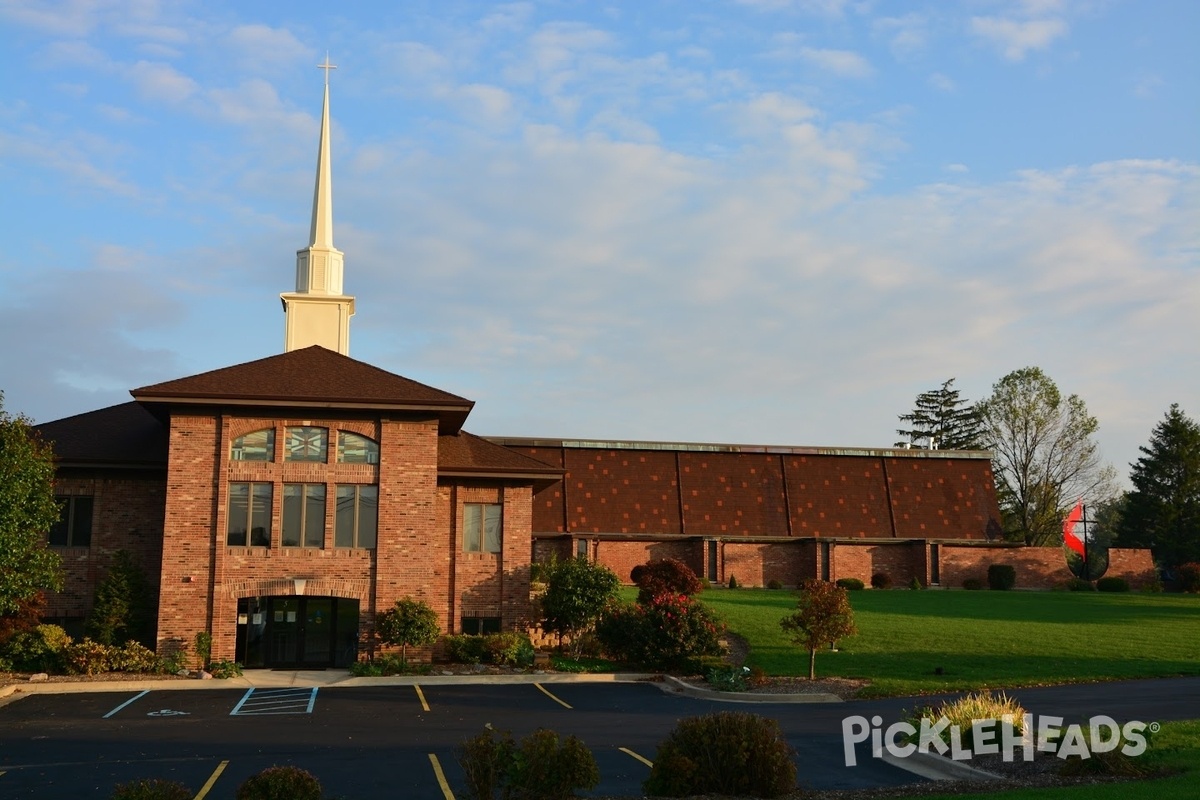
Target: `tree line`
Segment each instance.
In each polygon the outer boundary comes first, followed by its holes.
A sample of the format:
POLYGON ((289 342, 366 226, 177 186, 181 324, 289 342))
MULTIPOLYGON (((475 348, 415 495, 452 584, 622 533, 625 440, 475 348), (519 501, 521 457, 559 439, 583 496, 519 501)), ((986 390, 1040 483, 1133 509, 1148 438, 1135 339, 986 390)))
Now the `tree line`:
POLYGON ((991 395, 973 404, 962 396, 950 378, 937 388, 918 394, 911 412, 899 415, 898 447, 991 451, 1001 516, 1001 536, 1036 547, 1062 544, 1062 519, 1080 497, 1089 506, 1089 534, 1096 544, 1151 548, 1157 564, 1167 568, 1200 561, 1200 426, 1174 403, 1154 427, 1139 459, 1130 466, 1131 491, 1120 490, 1115 469, 1103 461, 1095 437, 1099 424, 1078 394, 1063 395, 1053 380, 1038 367, 1026 367, 1007 374, 993 385, 991 395))

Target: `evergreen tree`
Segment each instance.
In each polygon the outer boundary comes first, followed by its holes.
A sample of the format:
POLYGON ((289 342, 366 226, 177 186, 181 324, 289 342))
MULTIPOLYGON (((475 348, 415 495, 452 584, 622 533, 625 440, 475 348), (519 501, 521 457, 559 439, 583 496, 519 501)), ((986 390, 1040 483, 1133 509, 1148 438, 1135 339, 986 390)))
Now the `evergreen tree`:
POLYGON ((3 394, 0 392, 0 615, 16 614, 44 590, 60 590, 62 582, 60 557, 48 547, 47 533, 58 519, 60 513, 53 491, 54 466, 52 449, 31 427, 31 421, 21 415, 13 416, 3 410, 3 394))
POLYGON ((910 426, 896 431, 905 439, 896 443, 897 447, 911 447, 923 449, 961 450, 982 449, 984 440, 982 424, 978 408, 960 397, 960 391, 951 387, 955 379, 951 378, 943 383, 940 388, 921 393, 917 396, 913 412, 899 416, 900 421, 910 426))
POLYGON ((131 639, 151 648, 154 644, 155 614, 153 595, 145 574, 128 551, 119 550, 114 553, 112 566, 96 590, 92 609, 85 624, 85 631, 93 640, 109 645, 120 645, 131 639))
POLYGON ((1129 494, 1118 529, 1118 539, 1122 545, 1151 547, 1156 560, 1165 566, 1174 567, 1191 562, 1200 562, 1200 425, 1185 415, 1177 404, 1173 404, 1152 432, 1149 446, 1139 448, 1143 454, 1133 466, 1130 478, 1134 488, 1129 494))

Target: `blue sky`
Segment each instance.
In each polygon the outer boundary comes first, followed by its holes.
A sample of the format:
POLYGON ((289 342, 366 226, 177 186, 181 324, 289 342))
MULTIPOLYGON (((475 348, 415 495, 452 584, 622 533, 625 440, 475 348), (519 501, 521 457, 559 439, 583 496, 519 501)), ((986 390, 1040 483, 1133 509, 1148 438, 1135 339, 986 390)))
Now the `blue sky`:
POLYGON ((346 291, 359 299, 350 342, 352 356, 478 401, 467 428, 485 435, 887 447, 915 395, 951 377, 972 401, 1010 370, 1036 364, 1098 416, 1103 453, 1122 475, 1172 401, 1200 416, 1200 54, 1200 3, 1103 0, 940 1, 744 0, 740 2, 348 3, 282 3, 0 0, 0 29, 7 47, 0 105, 0 176, 5 237, 0 259, 0 375, 6 408, 44 421, 128 400, 128 389, 281 352, 284 320, 277 294, 293 289, 295 251, 307 242, 324 54, 340 67, 332 75, 335 242, 346 255, 346 291))

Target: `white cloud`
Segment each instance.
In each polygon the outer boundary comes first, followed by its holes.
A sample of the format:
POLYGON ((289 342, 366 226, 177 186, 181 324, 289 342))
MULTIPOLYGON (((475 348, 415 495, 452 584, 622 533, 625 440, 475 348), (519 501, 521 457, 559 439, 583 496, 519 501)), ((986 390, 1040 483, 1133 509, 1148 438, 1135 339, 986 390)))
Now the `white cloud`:
POLYGON ((799 51, 799 55, 805 60, 823 70, 842 77, 855 78, 863 78, 870 77, 874 71, 869 62, 859 54, 852 51, 803 47, 799 51))
POLYGON ((127 69, 127 73, 141 95, 146 99, 174 103, 180 103, 194 95, 199 87, 197 83, 168 64, 144 61, 139 61, 127 69))
POLYGON ((927 80, 929 85, 941 92, 950 93, 955 91, 957 87, 955 81, 941 72, 936 72, 929 75, 927 80))
POLYGON ((997 17, 972 17, 970 24, 972 33, 990 42, 1010 61, 1022 61, 1030 51, 1047 49, 1055 40, 1067 35, 1068 25, 1062 19, 1042 19, 1023 21, 997 17))
POLYGON ((301 43, 288 29, 276 28, 263 24, 245 24, 233 27, 228 36, 229 43, 242 63, 262 67, 291 66, 304 59, 312 56, 312 49, 301 43))
POLYGON ((879 17, 871 23, 873 32, 878 36, 886 39, 893 55, 900 59, 906 59, 925 50, 929 42, 928 20, 922 14, 911 13, 898 17, 879 17))

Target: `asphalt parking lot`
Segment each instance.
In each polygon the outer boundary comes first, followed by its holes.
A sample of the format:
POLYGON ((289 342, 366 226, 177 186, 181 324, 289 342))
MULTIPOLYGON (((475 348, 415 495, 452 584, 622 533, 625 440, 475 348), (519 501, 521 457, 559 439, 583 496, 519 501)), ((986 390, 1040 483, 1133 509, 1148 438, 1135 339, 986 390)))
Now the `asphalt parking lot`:
MULTIPOLYGON (((447 798, 459 790, 462 776, 454 754, 458 743, 489 725, 523 735, 541 727, 580 737, 595 754, 603 781, 594 793, 638 796, 659 742, 680 718, 732 707, 724 703, 669 695, 647 684, 555 684, 394 686, 373 688, 160 690, 61 695, 35 694, 0 707, 0 796, 7 798, 106 798, 116 783, 153 777, 180 781, 205 799, 233 798, 236 787, 246 778, 273 764, 296 764, 316 774, 330 796, 352 799, 384 797, 447 798)), ((919 780, 905 771, 874 761, 851 770, 842 765, 840 726, 845 706, 793 706, 770 704, 748 710, 778 718, 796 751, 802 782, 818 788, 891 785, 919 780)))
MULTIPOLYGON (((0 704, 0 798, 107 798, 116 783, 151 777, 181 781, 200 799, 232 798, 242 780, 274 764, 294 764, 317 774, 329 796, 349 799, 385 797, 449 799, 459 790, 462 776, 454 754, 459 743, 489 725, 521 736, 541 727, 580 737, 595 754, 602 778, 594 794, 639 796, 657 747, 679 719, 718 710, 747 710, 777 719, 796 755, 800 785, 816 788, 863 788, 920 782, 915 775, 872 758, 866 746, 860 746, 857 767, 844 766, 840 723, 848 715, 881 716, 887 725, 924 700, 898 699, 827 704, 736 704, 670 694, 645 683, 418 684, 405 686, 240 688, 158 689, 82 694, 33 694, 0 704)), ((1017 695, 1029 711, 1075 718, 1105 712, 1119 719, 1167 720, 1200 717, 1200 678, 1021 690, 1017 695)))

